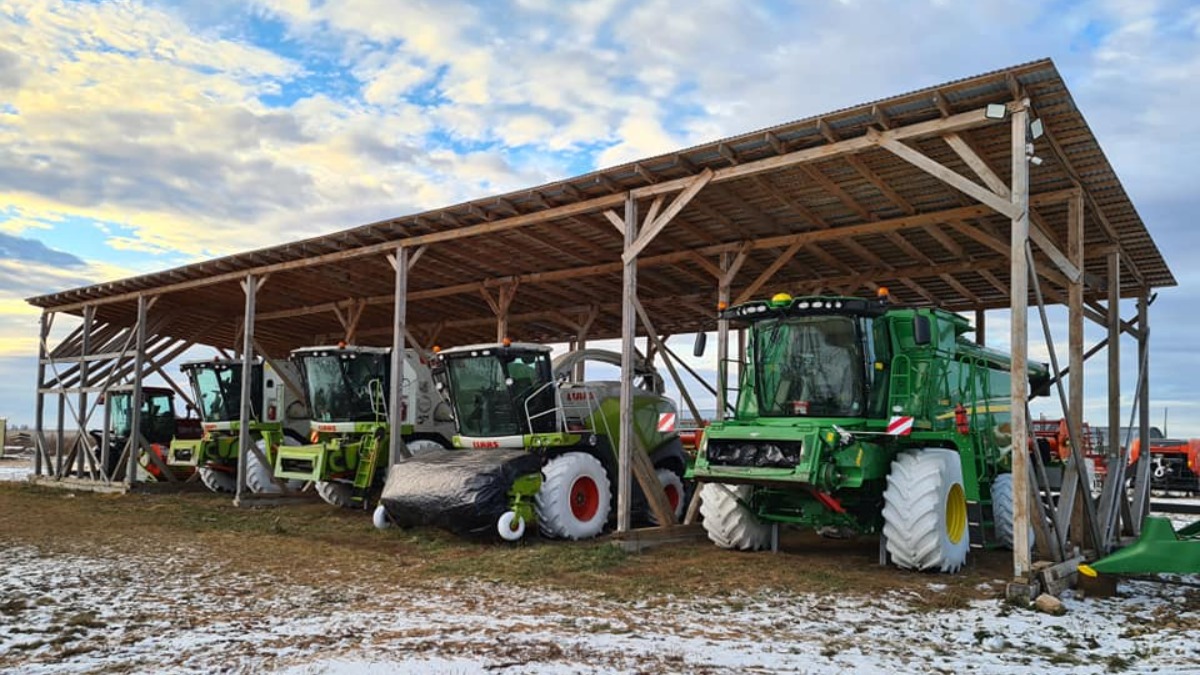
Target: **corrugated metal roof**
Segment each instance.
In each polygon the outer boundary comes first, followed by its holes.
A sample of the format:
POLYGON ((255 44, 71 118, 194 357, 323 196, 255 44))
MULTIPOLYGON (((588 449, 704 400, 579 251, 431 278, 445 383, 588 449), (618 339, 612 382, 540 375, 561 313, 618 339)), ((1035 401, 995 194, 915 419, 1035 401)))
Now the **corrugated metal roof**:
MULTIPOLYGON (((454 345, 493 339, 495 319, 481 292, 519 282, 510 311, 510 331, 518 340, 569 340, 582 311, 597 307, 592 339, 619 334, 622 237, 603 215, 605 208, 620 211, 625 193, 677 180, 865 136, 869 130, 902 129, 1026 96, 1049 132, 1037 150, 1044 163, 1031 168, 1030 183, 1038 217, 1064 252, 1067 240, 1067 207, 1062 191, 1080 187, 1087 201, 1085 232, 1086 271, 1094 281, 1107 275, 1104 252, 1116 246, 1122 253, 1122 292, 1129 297, 1146 288, 1174 286, 1175 280, 1051 61, 1042 60, 736 136, 548 184, 154 273, 32 298, 31 305, 79 314, 84 305, 96 305, 98 320, 115 325, 133 324, 136 294, 166 294, 156 310, 165 313, 158 334, 224 347, 233 343, 244 300, 236 281, 248 273, 272 272, 259 298, 256 334, 265 347, 278 351, 335 340, 343 330, 332 306, 364 302, 357 335, 361 343, 390 343, 393 273, 383 255, 397 244, 446 237, 428 247, 411 275, 408 322, 416 336, 454 345), (496 231, 453 239, 494 225, 496 231), (578 213, 559 213, 581 203, 578 213)), ((663 333, 689 332, 710 325, 717 292, 712 270, 721 255, 754 245, 733 285, 734 298, 750 287, 802 233, 812 235, 760 290, 864 292, 883 284, 902 302, 961 310, 1009 305, 1007 246, 1009 221, 880 147, 869 146, 857 152, 735 177, 708 185, 641 254, 640 296, 663 333)), ((959 135, 1002 177, 1009 175, 1010 124, 1003 122, 963 129, 959 135)), ((947 143, 933 135, 907 143, 968 178, 976 176, 947 143)), ((1043 281, 1050 300, 1066 297, 1051 268, 1043 281)), ((652 198, 639 199, 639 213, 647 213, 652 198)))

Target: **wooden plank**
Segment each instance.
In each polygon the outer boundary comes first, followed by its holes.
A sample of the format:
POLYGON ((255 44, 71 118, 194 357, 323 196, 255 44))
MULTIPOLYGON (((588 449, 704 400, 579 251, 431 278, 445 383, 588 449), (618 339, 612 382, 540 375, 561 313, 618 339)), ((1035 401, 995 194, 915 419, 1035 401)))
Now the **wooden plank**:
POLYGON ((647 528, 641 528, 622 533, 615 533, 609 538, 612 543, 627 552, 638 553, 653 548, 666 545, 703 541, 707 536, 702 526, 697 525, 676 525, 647 528))
MULTIPOLYGON (((1002 215, 1014 218, 1018 216, 1014 211, 1016 204, 977 184, 930 158, 921 152, 885 135, 881 132, 868 131, 868 138, 875 139, 879 146, 884 148, 911 164, 937 178, 948 185, 989 206, 1002 215)), ((1025 154, 1023 146, 1019 157, 1024 161, 1025 154)))
POLYGON ((610 209, 603 211, 603 215, 624 237, 625 233, 625 223, 615 212, 610 209))
POLYGON ((641 320, 649 338, 657 349, 663 353, 663 360, 673 381, 678 389, 694 419, 701 420, 699 410, 682 380, 672 360, 669 355, 669 351, 659 337, 659 334, 641 303, 634 297, 633 302, 636 311, 641 320))
POLYGON ((677 195, 670 205, 648 227, 641 231, 632 246, 627 246, 622 258, 627 262, 634 260, 638 255, 679 213, 712 179, 715 173, 710 169, 705 169, 698 175, 690 179, 681 194, 677 195))
POLYGON ((665 524, 672 524, 676 523, 674 512, 669 503, 662 485, 644 447, 635 435, 632 439, 632 447, 633 451, 631 456, 633 472, 637 479, 648 504, 658 523, 665 524))
POLYGON ((747 287, 742 291, 733 304, 739 304, 748 300, 785 265, 790 262, 805 244, 801 242, 796 242, 778 256, 774 262, 765 270, 747 287))

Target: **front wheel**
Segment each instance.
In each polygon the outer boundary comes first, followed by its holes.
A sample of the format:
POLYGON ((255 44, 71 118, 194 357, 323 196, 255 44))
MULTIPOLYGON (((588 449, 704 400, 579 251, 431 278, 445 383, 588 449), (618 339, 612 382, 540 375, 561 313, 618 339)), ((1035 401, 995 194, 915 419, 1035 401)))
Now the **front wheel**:
POLYGON ((577 540, 595 537, 601 533, 607 521, 611 505, 611 491, 610 482, 602 464, 595 456, 581 452, 568 452, 547 462, 542 470, 543 478, 542 486, 535 499, 539 529, 545 536, 577 540))
POLYGON ((887 539, 887 550, 898 568, 955 572, 964 565, 969 546, 967 511, 960 459, 956 452, 944 449, 925 449, 899 454, 892 463, 884 496, 884 534, 887 539))
POLYGON ((507 541, 517 541, 524 535, 526 528, 526 523, 523 517, 512 511, 507 511, 499 517, 497 524, 497 531, 501 538, 507 541))
POLYGON ((384 506, 381 504, 376 507, 373 513, 372 521, 375 528, 381 530, 389 529, 393 524, 384 506))
POLYGON ((705 483, 700 491, 700 512, 703 518, 702 524, 710 540, 723 549, 758 550, 770 546, 771 526, 761 521, 743 502, 750 499, 753 488, 745 485, 737 486, 712 483, 705 483))
POLYGON ((315 484, 318 495, 327 503, 333 506, 341 508, 349 508, 352 504, 353 488, 352 484, 333 481, 319 481, 315 484))
POLYGON ((233 493, 236 489, 236 475, 231 473, 207 467, 199 467, 198 472, 202 483, 212 491, 219 493, 233 493))

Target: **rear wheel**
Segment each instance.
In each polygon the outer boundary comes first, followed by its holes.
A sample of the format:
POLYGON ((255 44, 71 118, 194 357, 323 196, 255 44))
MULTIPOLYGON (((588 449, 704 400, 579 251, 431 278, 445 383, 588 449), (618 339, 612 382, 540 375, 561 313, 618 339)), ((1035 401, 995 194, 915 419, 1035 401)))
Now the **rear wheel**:
POLYGON ((742 503, 750 498, 752 491, 752 486, 738 486, 710 483, 705 483, 700 492, 700 512, 703 517, 702 523, 710 540, 721 548, 745 550, 759 550, 767 547, 770 543, 771 525, 762 522, 742 503))
POLYGON ((352 504, 353 484, 330 481, 319 481, 315 484, 318 495, 326 502, 331 505, 341 508, 350 508, 352 504))
MULTIPOLYGON (((664 494, 673 513, 675 522, 680 522, 685 506, 684 496, 685 492, 684 485, 681 477, 671 469, 663 467, 657 470, 656 475, 663 488, 664 494)), ((657 518, 651 509, 649 519, 652 524, 659 525, 657 518)))
POLYGON ((603 466, 595 456, 581 452, 569 452, 550 460, 542 469, 543 483, 535 499, 540 531, 547 537, 577 539, 592 538, 601 533, 608 519, 611 503, 611 492, 610 483, 603 466))
POLYGON ((202 483, 212 491, 220 493, 233 493, 236 488, 236 476, 231 473, 207 467, 199 467, 198 472, 202 483))
POLYGON ((956 452, 942 448, 900 453, 892 463, 884 496, 884 533, 887 539, 887 549, 897 567, 909 569, 956 572, 964 565, 969 545, 967 511, 960 459, 956 452))

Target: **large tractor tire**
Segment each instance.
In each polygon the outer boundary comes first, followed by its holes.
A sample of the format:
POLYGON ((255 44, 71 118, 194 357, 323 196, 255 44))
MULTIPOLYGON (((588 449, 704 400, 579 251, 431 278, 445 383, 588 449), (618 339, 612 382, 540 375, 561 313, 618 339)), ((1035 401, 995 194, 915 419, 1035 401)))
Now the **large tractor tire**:
MULTIPOLYGON (((674 514, 674 521, 677 523, 681 521, 685 506, 685 490, 682 478, 673 470, 664 467, 658 469, 656 473, 658 480, 662 484, 664 493, 674 514)), ((651 509, 649 513, 649 519, 652 524, 659 525, 658 520, 651 509)))
POLYGON ((442 450, 447 449, 443 445, 436 441, 429 439, 414 439, 405 443, 406 447, 413 456, 416 456, 437 450, 442 450))
POLYGON ((576 540, 595 537, 602 532, 607 521, 611 505, 611 486, 603 465, 595 456, 581 452, 569 452, 548 461, 542 470, 543 484, 536 497, 536 506, 539 528, 544 536, 576 540))
POLYGON ((202 483, 212 491, 219 493, 234 493, 236 489, 236 475, 228 472, 221 471, 207 467, 199 467, 198 472, 202 483))
MULTIPOLYGON (((280 494, 284 492, 280 484, 274 481, 274 468, 260 460, 258 453, 250 452, 247 457, 246 471, 247 469, 246 483, 251 492, 255 494, 280 494)), ((297 491, 303 487, 303 481, 290 480, 285 482, 289 491, 297 491)), ((267 445, 263 439, 259 439, 255 445, 265 458, 269 456, 267 445)), ((290 446, 301 445, 286 435, 283 440, 283 444, 290 446)))
POLYGON ((341 508, 350 508, 352 505, 353 485, 349 483, 345 483, 333 481, 319 481, 315 483, 317 494, 328 504, 341 508))
POLYGON ((740 500, 748 500, 753 489, 749 486, 738 486, 710 483, 705 483, 700 492, 700 512, 703 518, 702 523, 710 540, 720 547, 725 549, 758 550, 770 546, 771 525, 761 522, 740 500))
POLYGON ((1014 544, 1014 505, 1012 473, 1006 473, 997 477, 991 486, 993 521, 996 539, 1005 548, 1012 549, 1014 544))
MULTIPOLYGON (((1011 550, 1014 545, 1014 502, 1012 473, 998 475, 991 487, 992 501, 993 521, 997 542, 1006 548, 1011 550)), ((1035 542, 1034 527, 1030 525, 1027 541, 1030 548, 1034 548, 1035 542)))
POLYGON ((884 534, 887 539, 887 550, 896 566, 907 569, 930 570, 953 573, 963 567, 969 547, 969 534, 966 502, 959 455, 953 451, 944 449, 925 449, 900 454, 892 463, 884 496, 884 534))

